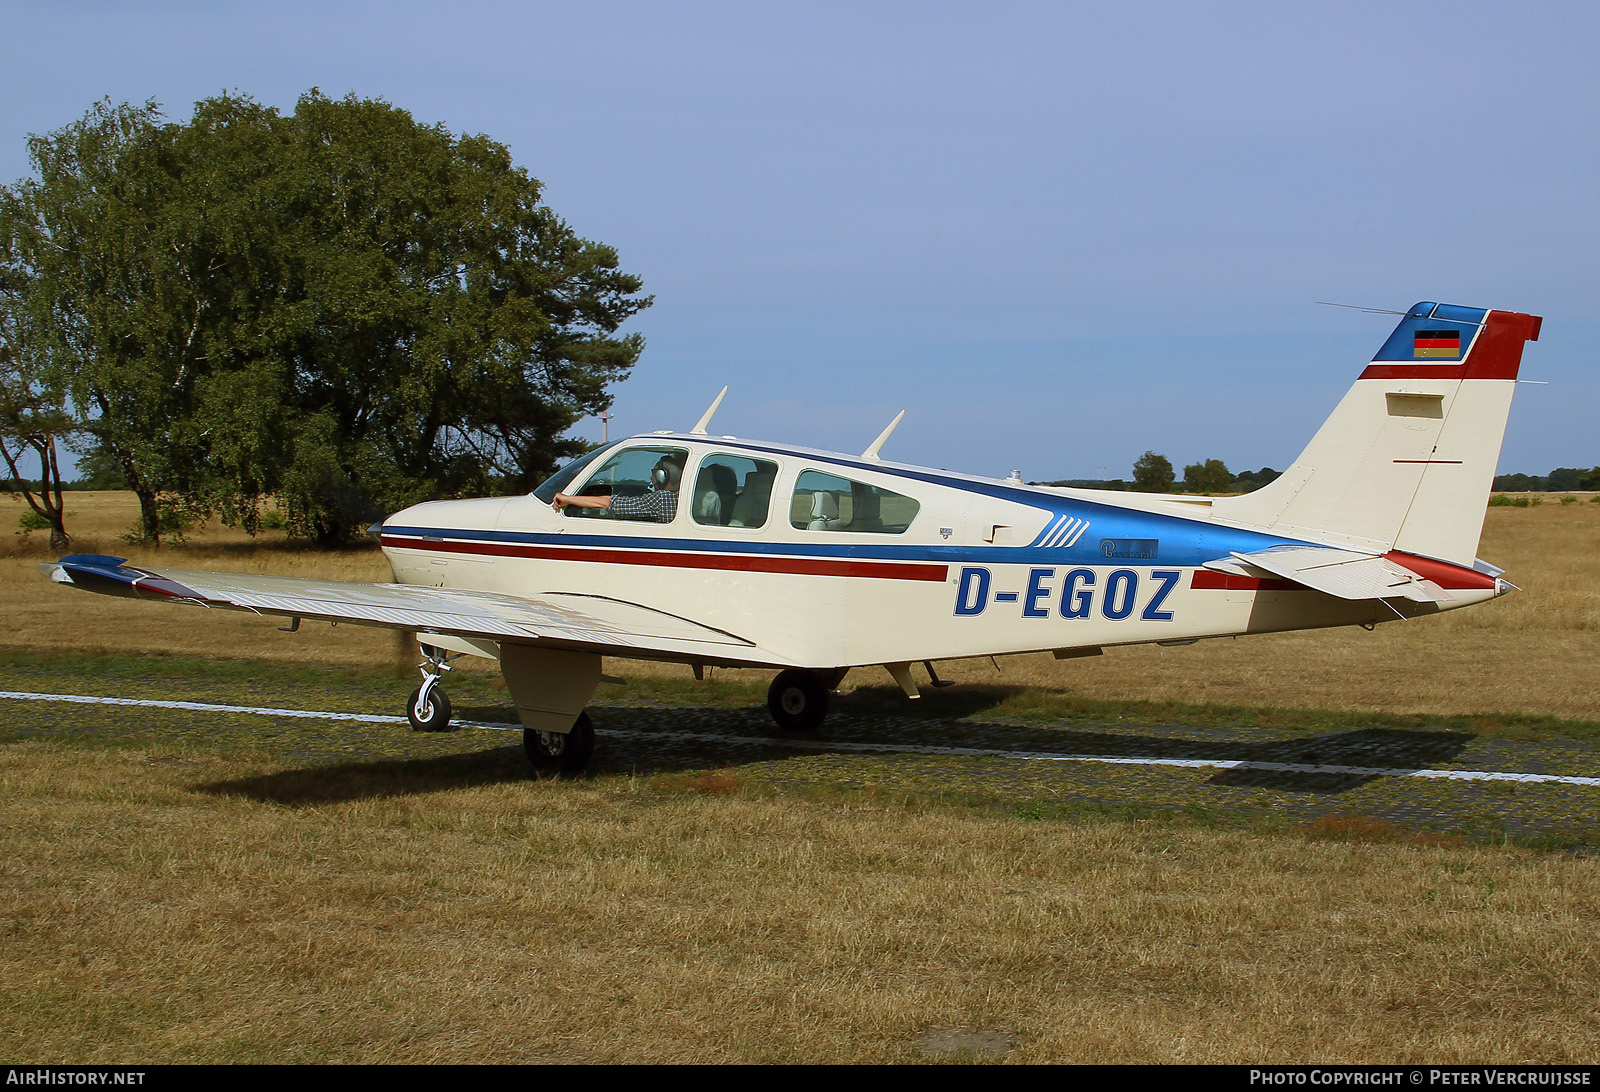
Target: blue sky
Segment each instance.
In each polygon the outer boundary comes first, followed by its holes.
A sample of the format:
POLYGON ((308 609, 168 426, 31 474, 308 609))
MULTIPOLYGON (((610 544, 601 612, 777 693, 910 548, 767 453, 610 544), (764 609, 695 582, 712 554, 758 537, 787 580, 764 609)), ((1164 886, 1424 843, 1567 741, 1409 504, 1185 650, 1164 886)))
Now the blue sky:
POLYGON ((712 430, 859 452, 900 408, 909 410, 885 457, 999 476, 1016 467, 1028 478, 1123 476, 1147 447, 1184 463, 1217 456, 1235 470, 1288 464, 1388 333, 1393 318, 1316 305, 1324 299, 1401 310, 1421 298, 1545 315, 1543 340, 1527 350, 1520 387, 1500 467, 1508 472, 1600 463, 1596 206, 1599 6, 1587 4, 454 3, 3 3, 9 61, 0 72, 0 179, 27 174, 25 137, 76 120, 94 100, 158 101, 177 120, 200 98, 233 88, 288 110, 306 88, 384 98, 425 122, 493 136, 546 187, 547 202, 581 234, 614 245, 657 302, 629 325, 648 339, 634 376, 618 388, 612 434, 690 426, 724 382, 732 387, 712 430))

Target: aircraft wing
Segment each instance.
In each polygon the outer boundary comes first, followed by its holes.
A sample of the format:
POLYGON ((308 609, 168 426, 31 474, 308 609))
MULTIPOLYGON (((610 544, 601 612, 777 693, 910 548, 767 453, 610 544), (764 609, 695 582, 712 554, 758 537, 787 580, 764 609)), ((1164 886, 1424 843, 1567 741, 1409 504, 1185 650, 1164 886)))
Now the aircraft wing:
POLYGON ((1248 554, 1233 552, 1230 560, 1209 562, 1205 568, 1237 573, 1253 568, 1339 598, 1350 600, 1380 599, 1401 597, 1419 602, 1446 602, 1454 598, 1437 584, 1379 555, 1331 547, 1299 546, 1280 546, 1248 554))
POLYGON ((532 643, 626 655, 662 655, 785 665, 740 636, 641 605, 599 596, 552 593, 534 597, 431 587, 148 568, 125 565, 124 559, 98 555, 73 555, 39 568, 52 581, 102 593, 301 618, 343 622, 478 639, 532 643))

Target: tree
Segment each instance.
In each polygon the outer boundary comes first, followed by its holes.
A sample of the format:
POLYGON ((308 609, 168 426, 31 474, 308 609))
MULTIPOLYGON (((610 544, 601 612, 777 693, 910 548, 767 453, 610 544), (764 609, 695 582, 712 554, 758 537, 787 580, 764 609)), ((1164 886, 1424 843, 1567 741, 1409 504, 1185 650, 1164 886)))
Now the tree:
POLYGON ((78 490, 120 491, 129 489, 119 466, 100 449, 91 448, 80 453, 77 458, 78 477, 72 484, 72 488, 78 490))
POLYGON ((1566 491, 1581 488, 1580 481, 1583 475, 1587 472, 1585 468, 1568 468, 1564 467, 1553 469, 1549 474, 1545 488, 1551 491, 1566 491))
POLYGON ((329 99, 313 89, 288 117, 237 94, 201 101, 188 124, 163 124, 156 106, 96 105, 80 122, 29 142, 37 177, 15 187, 21 253, 50 309, 62 380, 98 451, 115 463, 140 499, 142 534, 157 540, 163 509, 179 504, 255 529, 264 496, 279 494, 295 531, 323 543, 341 542, 371 517, 428 497, 525 486, 583 446, 563 435, 573 422, 610 406, 608 387, 626 376, 643 347, 639 336, 615 336, 622 322, 652 302, 609 247, 582 239, 541 202, 541 184, 513 164, 507 149, 483 136, 454 136, 380 100, 329 99))
POLYGON ((1234 475, 1220 459, 1208 459, 1203 462, 1186 466, 1184 472, 1184 487, 1187 492, 1202 494, 1218 493, 1232 491, 1234 475))
POLYGON ((11 211, 0 193, 0 458, 26 503, 50 530, 51 548, 66 549, 71 543, 65 526, 58 442, 72 433, 76 425, 65 406, 62 391, 50 382, 46 351, 38 334, 37 316, 29 310, 36 296, 29 289, 28 273, 14 261, 6 229, 11 211), (36 489, 22 471, 29 454, 38 462, 39 474, 36 489))
POLYGON ((390 509, 435 495, 488 491, 492 473, 509 489, 524 491, 583 445, 561 436, 577 419, 609 407, 608 385, 625 377, 642 349, 642 338, 612 336, 624 320, 649 304, 637 277, 618 271, 614 249, 582 239, 540 202, 540 184, 511 163, 509 151, 483 136, 454 138, 441 127, 426 128, 384 102, 324 98, 314 92, 302 98, 287 128, 281 168, 284 199, 309 237, 288 271, 292 295, 321 321, 298 325, 288 343, 298 413, 294 460, 283 476, 292 522, 310 520, 313 538, 335 537, 367 514, 354 510, 363 500, 390 509))
POLYGON ((36 174, 6 191, 7 233, 14 256, 28 274, 32 313, 40 317, 39 336, 48 345, 49 381, 64 391, 93 445, 114 461, 140 502, 142 537, 158 541, 161 509, 192 491, 205 461, 190 424, 197 379, 204 363, 203 308, 193 257, 182 245, 182 173, 165 147, 155 104, 114 106, 103 100, 71 127, 28 141, 36 174))
POLYGON ((1137 491, 1163 493, 1171 493, 1176 480, 1173 465, 1166 456, 1147 450, 1133 465, 1133 489, 1137 491))
POLYGON ((1250 471, 1240 472, 1233 483, 1232 490, 1241 493, 1251 492, 1275 480, 1279 477, 1282 473, 1269 467, 1264 467, 1257 471, 1250 471))

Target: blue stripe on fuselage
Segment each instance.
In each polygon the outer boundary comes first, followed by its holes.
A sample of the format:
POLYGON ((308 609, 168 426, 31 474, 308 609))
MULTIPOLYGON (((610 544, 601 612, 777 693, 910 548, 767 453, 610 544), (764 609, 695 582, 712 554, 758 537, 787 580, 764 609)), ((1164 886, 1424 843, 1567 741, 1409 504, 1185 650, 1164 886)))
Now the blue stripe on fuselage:
MULTIPOLYGON (((711 450, 744 451, 778 456, 803 466, 847 468, 972 493, 1022 505, 1046 514, 1045 532, 1065 517, 1090 524, 1070 548, 1042 544, 1062 537, 1042 534, 1031 544, 1012 546, 905 544, 888 541, 829 542, 820 539, 843 532, 796 532, 817 538, 789 543, 715 537, 717 528, 695 537, 459 530, 449 528, 384 526, 382 534, 547 546, 793 556, 863 560, 1039 565, 1114 564, 1119 567, 1199 566, 1233 552, 1248 553, 1280 545, 1305 545, 1307 540, 1288 538, 1169 515, 1127 509, 1111 503, 1069 497, 902 464, 870 461, 842 454, 743 441, 714 440, 711 450), (1136 559, 1106 557, 1100 544, 1107 539, 1158 539, 1155 556, 1136 559)), ((705 445, 705 437, 672 434, 633 438, 656 445, 680 440, 705 445)), ((940 517, 924 510, 918 517, 926 522, 940 517)))
POLYGON ((460 541, 555 547, 772 555, 881 561, 1042 565, 1114 564, 1118 567, 1199 566, 1235 551, 1245 553, 1285 544, 1304 544, 1299 540, 1139 513, 1126 513, 1139 519, 1112 520, 1098 513, 1092 527, 1073 547, 939 545, 866 542, 779 542, 672 537, 472 530, 431 527, 383 526, 383 536, 447 538, 460 541), (1158 538, 1156 557, 1136 560, 1104 557, 1099 543, 1106 538, 1158 538))

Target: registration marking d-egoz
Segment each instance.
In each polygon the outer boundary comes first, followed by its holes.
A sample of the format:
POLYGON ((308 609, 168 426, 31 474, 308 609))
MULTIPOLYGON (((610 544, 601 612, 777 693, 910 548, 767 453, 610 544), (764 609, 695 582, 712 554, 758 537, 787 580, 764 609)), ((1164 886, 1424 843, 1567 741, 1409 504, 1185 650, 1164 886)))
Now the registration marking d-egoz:
POLYGON ((1020 603, 1020 617, 1084 619, 1097 612, 1103 618, 1117 622, 1137 616, 1141 621, 1172 622, 1174 613, 1163 606, 1183 575, 1180 570, 1160 569, 1150 570, 1145 581, 1134 568, 1118 568, 1105 573, 1085 566, 1062 570, 1056 567, 1036 567, 1028 569, 1019 591, 1000 590, 990 568, 979 566, 963 567, 956 581, 954 614, 959 617, 982 615, 990 603, 1020 603))

